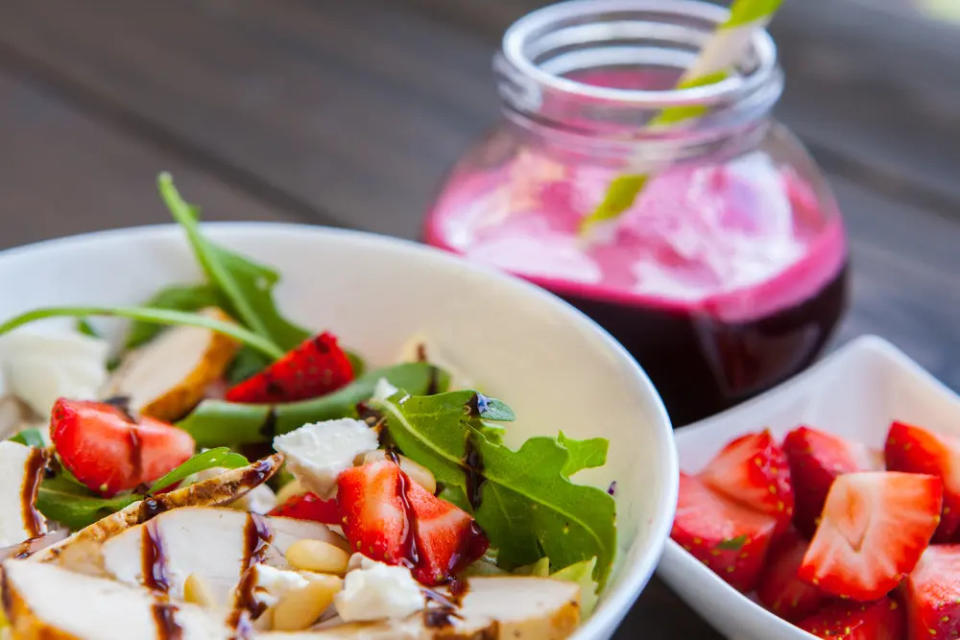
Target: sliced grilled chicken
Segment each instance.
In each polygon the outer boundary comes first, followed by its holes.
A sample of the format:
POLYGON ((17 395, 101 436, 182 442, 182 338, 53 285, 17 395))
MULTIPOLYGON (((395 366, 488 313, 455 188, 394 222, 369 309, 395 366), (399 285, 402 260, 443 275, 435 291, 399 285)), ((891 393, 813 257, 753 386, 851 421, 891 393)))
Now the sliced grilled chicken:
POLYGON ((31 556, 31 560, 41 562, 56 562, 67 567, 75 567, 89 573, 91 558, 98 559, 101 555, 95 552, 101 543, 129 528, 147 521, 161 513, 182 507, 224 505, 235 501, 273 476, 280 468, 284 459, 283 454, 273 454, 244 467, 230 470, 206 480, 137 502, 75 533, 63 541, 31 556))
POLYGON ((231 632, 220 618, 194 605, 169 602, 145 589, 131 587, 115 581, 72 572, 54 565, 12 560, 3 563, 4 608, 15 638, 62 640, 141 640, 178 638, 182 640, 216 640, 231 637, 231 632))
POLYGON ((147 581, 159 582, 172 598, 182 599, 184 583, 192 573, 209 586, 214 603, 227 607, 231 604, 228 597, 247 568, 258 563, 284 568, 288 566, 284 557, 287 548, 297 540, 316 539, 347 548, 347 543, 321 523, 280 517, 258 516, 231 509, 203 507, 176 509, 159 515, 147 523, 132 527, 106 541, 102 547, 104 566, 108 573, 120 581, 134 585, 145 584, 144 571, 148 572, 147 581))
MULTIPOLYGON (((210 384, 220 379, 236 352, 238 344, 227 336, 199 327, 177 326, 165 330, 148 343, 128 354, 108 382, 103 393, 106 397, 116 396, 129 397, 132 411, 168 422, 181 418, 201 400, 210 384)), ((200 312, 217 320, 230 321, 229 317, 219 309, 211 307, 200 312)))
POLYGON ((0 548, 18 544, 28 539, 46 534, 47 528, 45 520, 35 507, 36 494, 43 474, 45 459, 43 451, 11 441, 1 441, 0 446, 0 514, 0 548))

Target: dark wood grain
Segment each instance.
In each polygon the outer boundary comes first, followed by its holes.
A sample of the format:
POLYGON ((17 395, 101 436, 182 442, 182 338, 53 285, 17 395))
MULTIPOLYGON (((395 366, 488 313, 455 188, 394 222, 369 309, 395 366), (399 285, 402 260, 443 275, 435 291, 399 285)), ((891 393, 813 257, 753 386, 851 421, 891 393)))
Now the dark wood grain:
MULTIPOLYGON (((418 237, 420 218, 444 172, 476 136, 494 124, 499 116, 488 63, 505 25, 540 2, 536 0, 350 0, 200 0, 130 1, 6 0, 0 10, 0 246, 107 227, 165 221, 167 217, 154 195, 153 178, 158 169, 171 169, 190 198, 203 204, 210 219, 290 219, 356 227, 408 237, 418 237)), ((789 1, 774 27, 790 82, 778 113, 811 147, 832 180, 851 232, 854 299, 834 345, 864 332, 885 335, 954 388, 960 389, 960 340, 955 309, 960 308, 960 183, 954 177, 960 162, 960 78, 948 71, 960 62, 957 33, 932 23, 895 19, 869 2, 789 1)), ((709 639, 720 637, 655 578, 627 617, 616 638, 709 639)))

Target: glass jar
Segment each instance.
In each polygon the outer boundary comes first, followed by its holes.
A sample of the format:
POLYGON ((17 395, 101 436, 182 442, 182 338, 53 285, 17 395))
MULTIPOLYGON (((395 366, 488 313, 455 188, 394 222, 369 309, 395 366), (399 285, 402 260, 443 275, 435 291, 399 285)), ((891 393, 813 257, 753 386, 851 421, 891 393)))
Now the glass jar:
POLYGON ((633 353, 660 391, 675 424, 684 424, 720 410, 765 389, 807 366, 821 349, 846 305, 846 236, 835 201, 817 167, 791 133, 769 116, 784 87, 773 41, 762 29, 753 35, 748 52, 728 78, 703 87, 673 89, 682 72, 694 61, 700 46, 728 14, 721 6, 695 0, 573 0, 534 11, 509 27, 494 63, 504 116, 502 123, 464 155, 450 173, 425 222, 425 240, 430 244, 503 269, 548 288, 594 318, 633 353), (583 221, 604 199, 611 182, 622 175, 647 176, 642 190, 621 216, 583 232, 583 221), (668 125, 647 125, 661 113, 682 108, 700 115, 668 125))

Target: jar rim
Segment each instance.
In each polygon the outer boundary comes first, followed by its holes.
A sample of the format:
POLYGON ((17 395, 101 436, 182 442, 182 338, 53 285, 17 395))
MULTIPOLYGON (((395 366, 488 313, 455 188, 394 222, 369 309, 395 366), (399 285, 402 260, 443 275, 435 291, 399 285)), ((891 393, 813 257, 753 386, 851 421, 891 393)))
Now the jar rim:
POLYGON ((566 0, 534 11, 520 18, 509 27, 503 36, 501 58, 517 72, 535 82, 540 93, 547 91, 572 97, 615 103, 641 109, 659 110, 672 107, 720 105, 734 103, 751 95, 780 77, 776 45, 766 29, 756 29, 751 38, 750 48, 756 63, 747 74, 736 74, 714 83, 686 88, 674 88, 663 90, 604 87, 580 81, 546 70, 528 55, 528 46, 539 38, 578 19, 599 18, 606 14, 654 14, 696 19, 715 26, 723 23, 729 15, 727 8, 701 0, 566 0))

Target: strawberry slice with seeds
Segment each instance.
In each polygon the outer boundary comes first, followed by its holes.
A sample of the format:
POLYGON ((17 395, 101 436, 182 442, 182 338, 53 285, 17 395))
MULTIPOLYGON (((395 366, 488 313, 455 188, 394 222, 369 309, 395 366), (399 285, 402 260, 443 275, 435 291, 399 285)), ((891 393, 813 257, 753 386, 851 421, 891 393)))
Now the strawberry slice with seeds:
POLYGON ((822 610, 798 623, 800 628, 820 638, 828 640, 899 640, 903 639, 904 621, 903 611, 896 601, 889 598, 884 598, 875 602, 865 604, 861 603, 833 603, 822 610))
POLYGON ((750 508, 758 510, 777 519, 778 532, 785 530, 789 525, 794 510, 794 494, 791 484, 790 469, 785 455, 768 430, 758 433, 747 434, 732 441, 715 457, 701 474, 703 481, 714 489, 750 508))
POLYGON ((354 374, 349 358, 338 345, 337 340, 332 334, 325 332, 305 341, 262 371, 230 388, 225 395, 228 401, 240 403, 278 403, 289 402, 321 396, 340 388, 353 380, 354 374))
POLYGON ((752 590, 756 586, 766 553, 778 523, 773 517, 745 507, 713 490, 696 477, 680 473, 678 506, 671 537, 733 587, 744 592, 752 590))
POLYGON ((310 520, 327 524, 341 524, 341 517, 336 498, 325 500, 310 491, 302 494, 292 496, 287 501, 270 511, 268 515, 293 518, 303 520, 310 520))
POLYGON ((789 463, 795 498, 794 524, 805 536, 813 536, 830 487, 837 476, 858 471, 882 470, 882 461, 878 453, 872 452, 864 445, 846 440, 838 436, 804 426, 800 426, 786 435, 783 447, 789 463))
POLYGON ((893 472, 857 472, 841 475, 835 480, 828 494, 819 525, 797 574, 800 578, 831 594, 860 601, 879 599, 896 586, 914 567, 937 527, 942 501, 942 483, 936 476, 893 472))
POLYGON ((797 572, 810 543, 791 528, 775 542, 767 558, 757 589, 757 595, 761 603, 778 616, 790 621, 795 621, 815 612, 828 596, 817 588, 799 579, 797 572))
POLYGON ((415 578, 427 585, 439 584, 481 556, 489 546, 488 540, 471 516, 454 505, 435 496, 410 479, 397 464, 388 459, 345 470, 339 475, 337 502, 341 513, 344 533, 352 548, 371 558, 391 564, 402 564, 410 567, 415 578))
POLYGON ((960 545, 934 545, 926 549, 912 572, 904 582, 902 589, 908 624, 908 639, 913 640, 953 640, 960 637, 960 545))
POLYGON ((940 524, 934 536, 934 542, 947 542, 954 541, 960 528, 960 440, 946 436, 942 436, 919 427, 900 422, 894 422, 889 431, 885 444, 884 453, 887 467, 891 470, 934 475, 940 477, 944 486, 943 507, 940 524))
POLYGON ((413 575, 422 583, 428 585, 440 584, 482 556, 489 547, 489 541, 470 515, 451 503, 437 497, 415 482, 407 482, 406 493, 411 510, 416 515, 413 519, 418 558, 414 559, 413 575))
POLYGON ((52 441, 63 464, 78 480, 91 489, 109 497, 120 491, 133 489, 139 485, 152 482, 193 456, 195 445, 193 438, 184 430, 148 417, 135 418, 114 404, 100 402, 67 400, 61 397, 52 408, 50 431, 52 441))

